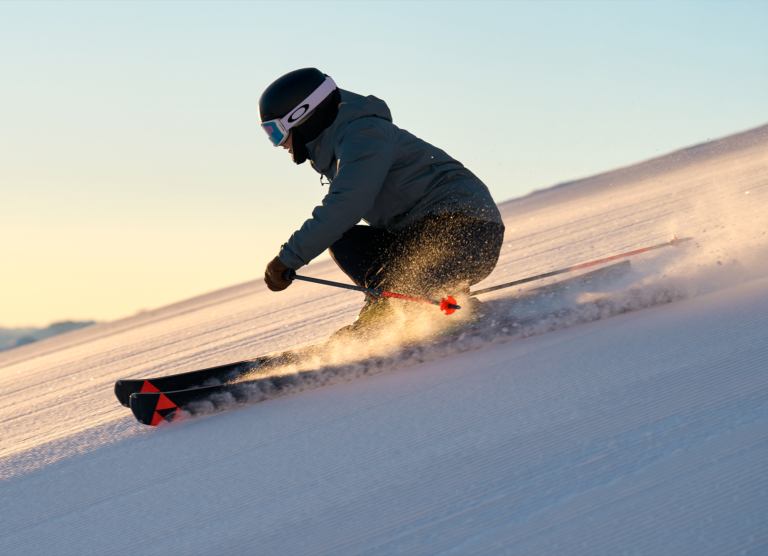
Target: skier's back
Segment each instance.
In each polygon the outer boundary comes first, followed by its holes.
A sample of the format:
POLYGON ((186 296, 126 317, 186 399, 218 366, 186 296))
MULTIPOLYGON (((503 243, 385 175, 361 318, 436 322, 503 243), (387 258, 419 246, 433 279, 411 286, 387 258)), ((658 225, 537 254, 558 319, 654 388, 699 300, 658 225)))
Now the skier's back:
MULTIPOLYGON (((387 104, 373 96, 365 97, 337 88, 333 80, 314 68, 292 71, 268 86, 259 102, 262 125, 274 144, 288 149, 297 165, 309 160, 313 168, 329 181, 329 192, 307 221, 295 232, 267 267, 264 280, 272 291, 284 290, 291 283, 281 276, 287 268, 297 270, 328 249, 339 267, 359 286, 393 290, 412 295, 435 296, 458 293, 488 276, 496 265, 503 240, 504 227, 498 210, 487 188, 473 173, 443 151, 394 125, 387 104), (363 219, 369 226, 357 225, 363 219)), ((367 307, 380 300, 370 299, 367 307)))

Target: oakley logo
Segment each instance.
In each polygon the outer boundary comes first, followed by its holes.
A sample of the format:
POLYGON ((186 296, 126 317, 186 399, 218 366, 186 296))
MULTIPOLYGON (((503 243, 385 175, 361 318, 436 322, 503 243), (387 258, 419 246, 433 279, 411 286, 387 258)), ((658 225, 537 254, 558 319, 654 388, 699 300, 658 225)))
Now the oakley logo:
POLYGON ((288 120, 289 123, 292 123, 298 120, 305 115, 309 108, 309 104, 304 104, 296 109, 289 117, 288 120))

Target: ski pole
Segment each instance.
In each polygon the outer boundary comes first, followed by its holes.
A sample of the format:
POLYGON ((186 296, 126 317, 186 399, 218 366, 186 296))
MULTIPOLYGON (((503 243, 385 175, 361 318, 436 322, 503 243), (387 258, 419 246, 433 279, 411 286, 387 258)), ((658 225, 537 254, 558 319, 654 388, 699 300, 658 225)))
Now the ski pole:
POLYGON ((377 295, 385 297, 430 304, 439 306, 441 310, 447 315, 451 314, 462 307, 456 304, 456 300, 451 296, 438 301, 430 299, 415 297, 387 291, 351 285, 305 276, 298 275, 293 269, 284 270, 282 277, 287 280, 298 280, 310 282, 377 295))
POLYGON ((476 291, 470 293, 470 297, 526 283, 545 278, 577 270, 585 268, 614 260, 631 256, 652 250, 674 245, 676 248, 680 243, 694 239, 690 237, 679 239, 673 236, 673 240, 656 245, 636 250, 589 262, 576 265, 566 268, 526 278, 476 291))

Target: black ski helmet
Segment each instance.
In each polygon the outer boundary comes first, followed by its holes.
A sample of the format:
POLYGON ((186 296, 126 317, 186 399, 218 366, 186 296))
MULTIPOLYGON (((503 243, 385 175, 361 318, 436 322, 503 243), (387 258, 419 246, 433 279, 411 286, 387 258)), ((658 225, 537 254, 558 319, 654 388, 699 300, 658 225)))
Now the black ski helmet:
POLYGON ((284 117, 295 108, 324 82, 326 77, 322 72, 315 68, 305 68, 290 72, 277 79, 265 89, 260 98, 258 106, 261 122, 284 117))
MULTIPOLYGON (((285 117, 326 81, 326 75, 316 68, 303 68, 286 74, 276 80, 263 91, 258 104, 260 119, 262 123, 285 117)), ((308 158, 309 154, 306 147, 307 143, 317 138, 322 131, 332 124, 338 112, 338 105, 340 101, 340 92, 336 89, 318 105, 316 109, 312 112, 297 125, 291 129, 293 136, 293 159, 296 164, 301 164, 308 158)))

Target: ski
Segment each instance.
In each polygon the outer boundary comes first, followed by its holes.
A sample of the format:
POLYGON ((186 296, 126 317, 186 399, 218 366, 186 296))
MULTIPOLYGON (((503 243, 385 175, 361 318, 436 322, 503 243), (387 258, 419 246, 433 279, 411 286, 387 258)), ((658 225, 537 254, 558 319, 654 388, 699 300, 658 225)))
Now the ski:
MULTIPOLYGON (((311 347, 233 364, 156 379, 137 380, 133 382, 134 391, 129 395, 128 404, 137 420, 142 424, 155 426, 165 421, 177 421, 187 415, 198 415, 254 403, 286 393, 292 388, 314 383, 318 385, 331 381, 351 367, 358 373, 367 374, 381 362, 375 359, 334 367, 308 370, 284 375, 262 376, 271 368, 298 362, 304 358, 319 355, 327 344, 319 344, 311 347), (190 384, 190 379, 202 386, 163 390, 175 384, 190 384), (137 389, 138 383, 147 383, 157 390, 144 387, 137 389), (217 384, 201 385, 207 380, 215 380, 217 384), (249 381, 247 374, 255 375, 249 381)), ((530 307, 547 298, 551 298, 573 287, 587 286, 593 292, 603 283, 626 275, 631 268, 628 260, 606 268, 530 291, 516 296, 486 303, 489 307, 483 311, 480 319, 450 337, 421 346, 404 347, 396 357, 407 358, 417 354, 419 350, 444 347, 470 336, 488 339, 494 336, 507 335, 524 325, 533 325, 549 318, 566 315, 571 309, 560 308, 522 317, 511 316, 513 311, 522 307, 521 302, 530 307)))
POLYGON ((268 397, 272 397, 294 385, 302 382, 302 376, 316 371, 306 371, 294 375, 272 376, 241 382, 166 392, 144 393, 133 393, 130 397, 130 407, 137 420, 142 424, 155 426, 165 421, 177 421, 183 418, 183 410, 194 416, 248 403, 254 403, 268 397))
MULTIPOLYGON (((288 374, 269 376, 232 383, 169 392, 135 393, 130 396, 130 407, 136 419, 142 424, 156 426, 164 422, 177 422, 185 418, 209 414, 251 404, 290 393, 342 381, 347 377, 357 378, 378 372, 386 362, 381 358, 373 358, 333 367, 317 368, 288 374)), ((610 300, 598 300, 572 307, 561 308, 521 318, 512 316, 507 320, 476 323, 466 329, 446 339, 419 346, 406 347, 390 358, 389 365, 398 360, 429 360, 422 355, 428 350, 445 350, 444 356, 472 349, 471 343, 464 341, 473 337, 490 343, 506 336, 527 337, 627 312, 620 307, 611 309, 610 300), (579 318, 579 312, 586 306, 597 310, 587 312, 588 316, 579 318), (557 324, 558 319, 567 321, 569 316, 573 319, 565 324, 557 324)))
MULTIPOLYGON (((188 416, 195 416, 222 411, 239 406, 252 404, 287 393, 292 388, 302 386, 306 388, 311 384, 319 385, 332 381, 336 376, 343 375, 346 370, 353 370, 355 376, 363 376, 371 373, 377 366, 379 359, 375 358, 339 366, 301 371, 290 374, 269 376, 225 384, 186 389, 177 391, 155 392, 140 392, 131 394, 129 401, 130 408, 136 419, 142 424, 156 426, 164 422, 178 422, 188 416)), ((510 328, 563 312, 561 311, 550 311, 539 315, 495 323, 490 326, 482 326, 474 330, 470 328, 441 341, 434 342, 427 345, 403 348, 395 357, 405 358, 415 355, 422 349, 433 348, 463 340, 468 336, 480 336, 487 337, 497 331, 503 334, 509 333, 510 328)))
POLYGON ((248 374, 266 373, 269 369, 279 366, 297 362, 315 350, 318 346, 310 346, 274 354, 266 355, 251 359, 193 371, 165 376, 141 379, 120 379, 115 382, 114 391, 119 402, 126 407, 130 407, 130 396, 135 393, 151 393, 184 390, 198 387, 215 385, 235 381, 248 374))
MULTIPOLYGON (((177 391, 206 386, 213 386, 239 380, 249 374, 266 374, 273 368, 297 362, 321 349, 324 343, 316 345, 258 357, 251 359, 193 371, 160 377, 133 379, 119 379, 114 386, 114 392, 119 402, 126 407, 130 407, 131 395, 135 393, 152 393, 177 391)), ((593 290, 625 275, 630 271, 630 261, 626 260, 579 276, 503 298, 510 305, 509 310, 523 302, 532 304, 545 298, 554 298, 560 293, 564 293, 574 287, 588 286, 593 290)))

